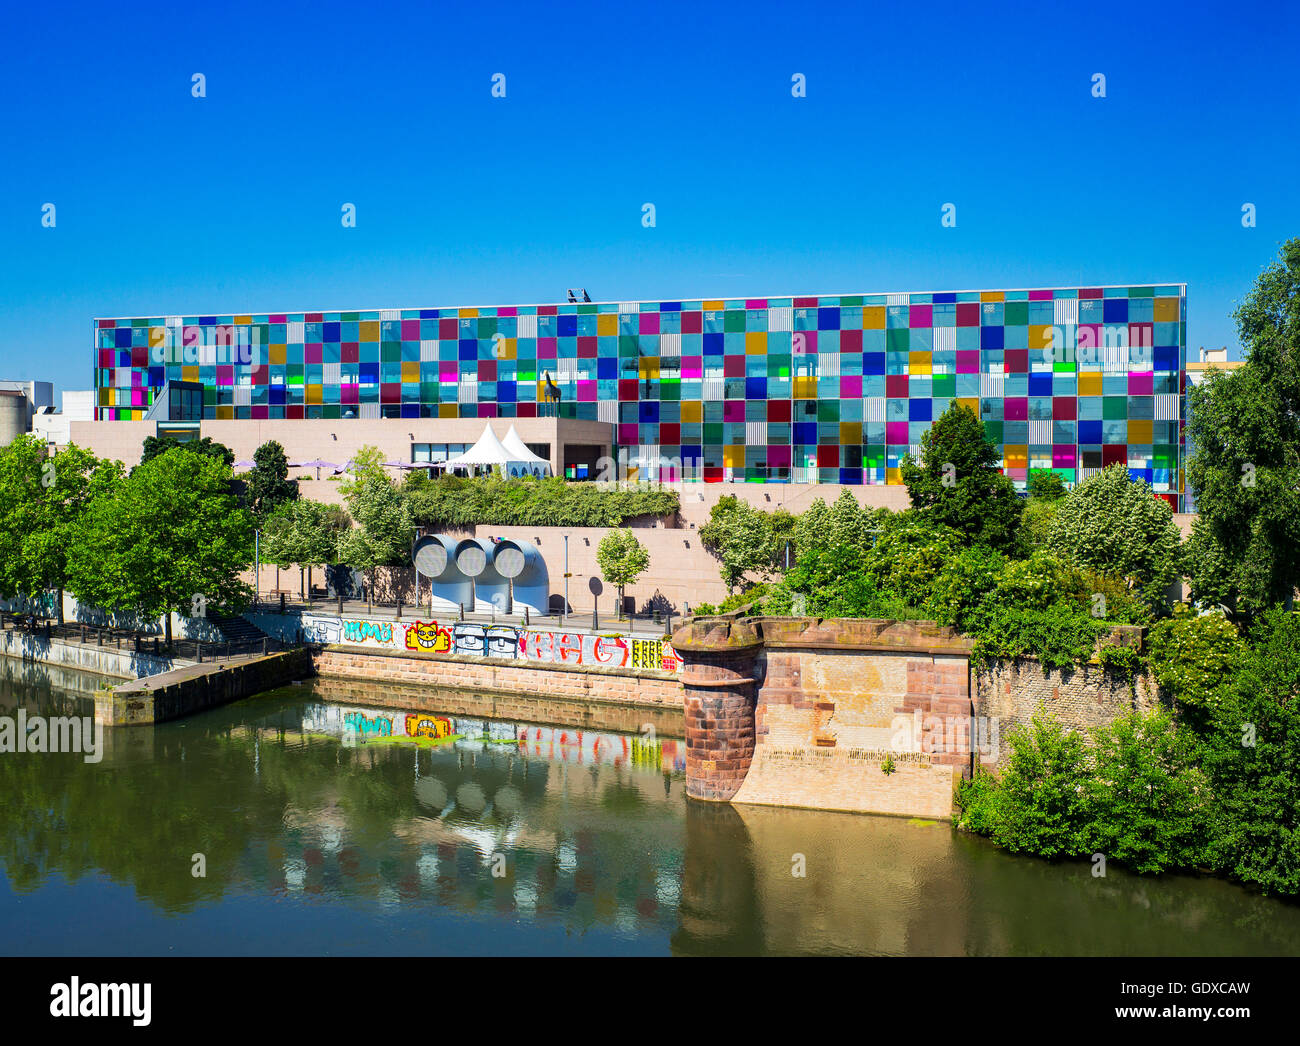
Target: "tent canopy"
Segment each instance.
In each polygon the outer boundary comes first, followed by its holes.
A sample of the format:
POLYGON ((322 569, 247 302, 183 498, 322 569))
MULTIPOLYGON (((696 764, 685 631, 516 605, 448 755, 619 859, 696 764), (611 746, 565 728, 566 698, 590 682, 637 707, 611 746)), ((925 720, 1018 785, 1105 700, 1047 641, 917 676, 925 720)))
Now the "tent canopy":
POLYGON ((473 467, 492 467, 501 466, 507 476, 536 475, 545 476, 550 474, 549 462, 528 450, 511 425, 506 444, 497 437, 488 423, 479 439, 471 448, 459 455, 439 464, 442 468, 473 467))

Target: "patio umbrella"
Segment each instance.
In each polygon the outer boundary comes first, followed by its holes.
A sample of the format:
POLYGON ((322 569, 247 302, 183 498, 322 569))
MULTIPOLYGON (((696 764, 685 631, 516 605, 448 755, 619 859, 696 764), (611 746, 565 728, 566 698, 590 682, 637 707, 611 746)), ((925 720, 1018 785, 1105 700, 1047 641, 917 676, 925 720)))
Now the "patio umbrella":
POLYGON ((335 463, 317 459, 296 463, 289 463, 295 467, 300 467, 315 468, 317 481, 319 480, 321 468, 329 468, 337 471, 339 466, 335 463))
POLYGON ((232 467, 235 469, 248 468, 255 468, 255 462, 248 460, 235 461, 232 467))

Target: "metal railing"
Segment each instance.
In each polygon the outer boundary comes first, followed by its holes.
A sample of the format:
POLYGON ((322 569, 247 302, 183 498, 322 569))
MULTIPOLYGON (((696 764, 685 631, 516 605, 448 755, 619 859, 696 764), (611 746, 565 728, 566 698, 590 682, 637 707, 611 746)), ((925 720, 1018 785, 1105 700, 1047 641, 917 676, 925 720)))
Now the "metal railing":
POLYGON ((56 639, 141 655, 187 659, 198 661, 262 654, 286 648, 286 644, 266 636, 242 640, 205 640, 173 637, 170 647, 163 636, 153 633, 83 622, 65 622, 62 626, 52 619, 33 614, 17 614, 0 610, 0 631, 11 626, 41 637, 48 641, 56 639))

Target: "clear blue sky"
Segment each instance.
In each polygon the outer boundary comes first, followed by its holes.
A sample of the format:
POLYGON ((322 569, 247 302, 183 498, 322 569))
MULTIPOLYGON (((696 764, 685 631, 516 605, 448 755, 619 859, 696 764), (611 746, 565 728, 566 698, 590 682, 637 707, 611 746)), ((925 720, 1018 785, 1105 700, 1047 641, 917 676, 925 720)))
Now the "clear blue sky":
POLYGON ((560 301, 567 286, 585 286, 595 300, 1169 282, 1189 284, 1189 348, 1237 344, 1228 313, 1284 239, 1300 233, 1300 96, 1294 80, 1300 21, 1296 5, 1091 3, 1052 11, 1042 4, 793 4, 756 0, 743 4, 410 4, 50 4, 8 8, 0 95, 0 377, 54 380, 61 389, 92 386, 91 317, 560 301), (940 208, 956 203, 957 228, 941 228, 940 208), (357 205, 357 228, 341 227, 342 204, 357 205), (807 98, 791 97, 792 74, 806 74, 807 98), (207 98, 191 97, 193 73, 206 74, 207 98), (506 99, 491 97, 491 76, 506 74, 506 99), (1257 227, 1241 227, 1242 204, 1256 204, 1257 227), (1106 74, 1106 99, 1091 97, 1093 73, 1106 74), (641 227, 643 203, 656 204, 657 227, 641 227), (43 204, 56 204, 56 228, 41 228, 43 204))

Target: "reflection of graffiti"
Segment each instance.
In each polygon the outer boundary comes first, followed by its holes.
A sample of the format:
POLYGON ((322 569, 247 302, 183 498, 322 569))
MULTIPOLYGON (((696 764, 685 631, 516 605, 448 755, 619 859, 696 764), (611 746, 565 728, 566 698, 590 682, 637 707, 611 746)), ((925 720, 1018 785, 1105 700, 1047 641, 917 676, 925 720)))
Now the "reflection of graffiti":
POLYGON ((393 720, 390 716, 377 715, 371 716, 359 711, 352 711, 345 714, 343 718, 345 731, 349 731, 363 736, 393 736, 393 720))
POLYGON ((368 640, 387 645, 393 643, 392 624, 388 622, 346 621, 344 625, 344 638, 350 642, 364 642, 368 640))
POLYGON ((418 621, 405 629, 405 645, 407 649, 433 653, 443 653, 450 652, 452 647, 452 636, 448 629, 440 627, 436 622, 426 623, 418 621))
POLYGON ((448 736, 453 732, 451 723, 447 718, 416 713, 405 715, 405 727, 407 736, 416 737, 443 738, 448 736))

